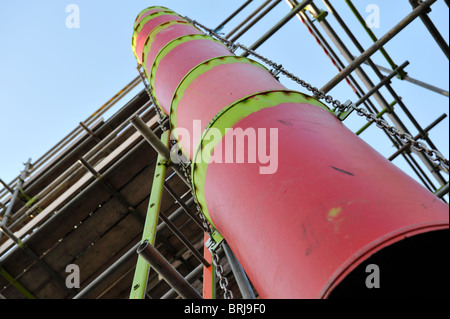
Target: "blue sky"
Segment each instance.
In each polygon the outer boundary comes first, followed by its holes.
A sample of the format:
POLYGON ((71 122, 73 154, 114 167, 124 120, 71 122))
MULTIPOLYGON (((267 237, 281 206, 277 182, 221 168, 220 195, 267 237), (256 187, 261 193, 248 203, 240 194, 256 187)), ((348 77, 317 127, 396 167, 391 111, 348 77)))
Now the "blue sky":
MULTIPOLYGON (((134 19, 141 10, 152 5, 162 5, 214 28, 243 2, 235 0, 192 0, 129 1, 41 0, 0 1, 0 178, 8 182, 18 175, 28 158, 37 159, 102 105, 137 75, 136 62, 131 50, 131 38, 134 19), (66 7, 70 4, 76 4, 80 10, 80 27, 72 29, 66 28, 66 7)), ((337 71, 298 19, 294 18, 257 51, 282 65, 293 73, 320 88, 336 75, 337 71)), ((448 60, 429 35, 421 21, 418 19, 385 47, 398 66, 407 60, 411 63, 406 70, 410 76, 447 90, 449 86, 448 60)), ((449 112, 449 99, 411 84, 394 79, 392 85, 424 128, 442 114, 449 112)), ((377 4, 380 9, 380 27, 373 30, 378 37, 382 36, 411 11, 408 0, 353 0, 363 16, 369 15, 364 11, 369 4, 377 4)), ((237 41, 249 46, 288 12, 288 5, 283 1, 250 31, 237 41)), ((342 0, 332 0, 333 4, 363 45, 367 49, 373 43, 342 0)), ((374 125, 360 136, 385 156, 392 154, 394 149, 385 136, 374 125)), ((448 43, 449 9, 443 0, 437 0, 430 15, 448 43)), ((447 118, 431 131, 430 136, 445 157, 449 157, 448 135, 450 122, 447 118)), ((344 82, 330 92, 340 101, 358 100, 348 86, 344 82)), ((264 1, 254 0, 251 5, 222 30, 226 33, 264 1)), ((345 124, 356 132, 366 121, 353 115, 345 124)), ((343 34, 331 15, 328 20, 343 38, 355 56, 357 51, 343 34)), ((395 163, 413 177, 412 172, 399 156, 395 163)), ((378 65, 389 66, 379 53, 372 58, 378 65)), ((288 80, 281 81, 289 88, 305 92, 299 86, 288 80)), ((141 85, 116 107, 121 106, 142 88, 141 85)), ((383 93, 389 103, 393 100, 384 88, 383 93)), ((320 8, 326 9, 321 1, 315 1, 320 8)), ((406 124, 410 127, 410 122, 402 116, 406 124)), ((418 131, 412 130, 413 136, 418 131)))

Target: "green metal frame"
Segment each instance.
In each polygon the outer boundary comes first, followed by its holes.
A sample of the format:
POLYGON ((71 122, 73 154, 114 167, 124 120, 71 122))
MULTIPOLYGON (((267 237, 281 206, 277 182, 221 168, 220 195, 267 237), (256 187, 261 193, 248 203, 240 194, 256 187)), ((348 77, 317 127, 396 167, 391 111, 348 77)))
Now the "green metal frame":
MULTIPOLYGON (((158 155, 150 197, 144 227, 142 238, 142 242, 148 241, 152 245, 154 245, 162 196, 167 168, 167 160, 162 155, 158 155)), ((139 255, 137 262, 132 286, 129 298, 132 299, 144 299, 145 295, 147 282, 150 268, 148 263, 139 255)), ((162 134, 161 139, 165 146, 169 148, 170 135, 170 131, 166 131, 162 134)))

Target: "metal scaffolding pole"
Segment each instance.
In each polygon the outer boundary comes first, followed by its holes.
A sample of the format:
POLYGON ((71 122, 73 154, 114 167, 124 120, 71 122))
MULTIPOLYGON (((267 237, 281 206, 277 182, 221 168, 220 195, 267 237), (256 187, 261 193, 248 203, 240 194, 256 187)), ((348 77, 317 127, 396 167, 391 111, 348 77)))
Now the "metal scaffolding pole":
MULTIPOLYGON (((319 23, 339 50, 349 64, 353 63, 354 58, 351 53, 347 47, 331 26, 326 19, 322 19, 319 23)), ((396 115, 386 100, 379 92, 375 92, 374 97, 382 108, 387 108, 391 113, 392 120, 401 127, 407 129, 401 124, 400 120, 396 115)), ((370 90, 375 86, 372 81, 364 70, 358 66, 355 69, 357 75, 362 81, 366 87, 370 90)), ((320 13, 320 11, 313 3, 309 8, 313 16, 318 16, 320 13)), ((379 111, 375 109, 374 111, 378 113, 379 111)), ((338 73, 341 74, 342 70, 338 73)), ((345 79, 346 77, 341 78, 345 79)))
MULTIPOLYGON (((424 132, 418 134, 412 139, 417 140, 420 138, 422 138, 424 133, 426 134, 433 128, 438 124, 444 119, 447 117, 447 114, 443 113, 439 118, 434 121, 428 126, 423 130, 424 132)), ((392 155, 387 159, 391 161, 393 160, 404 151, 408 149, 410 147, 411 143, 407 143, 400 148, 392 155)))
POLYGON ((132 258, 135 257, 135 253, 140 244, 140 242, 135 245, 127 252, 123 255, 107 269, 102 273, 98 276, 81 291, 72 298, 75 299, 82 299, 86 297, 90 292, 96 288, 106 279, 122 266, 124 264, 132 258))
MULTIPOLYGON (((344 64, 328 43, 320 32, 304 12, 300 12, 297 16, 305 25, 308 30, 310 29, 310 33, 315 37, 317 42, 322 46, 326 55, 330 57, 331 62, 336 65, 339 72, 346 66, 344 64)), ((349 75, 348 80, 350 81, 350 85, 356 95, 360 99, 365 94, 359 83, 355 79, 352 75, 349 75)), ((373 113, 379 113, 377 109, 370 99, 364 101, 364 105, 373 113)), ((291 8, 295 6, 290 0, 286 0, 287 3, 291 8)))
MULTIPOLYGON (((402 79, 404 80, 429 90, 447 97, 449 97, 449 91, 442 89, 430 84, 417 79, 413 78, 408 75, 407 75, 402 79)), ((391 69, 381 66, 377 64, 374 64, 374 66, 384 73, 390 73, 391 69)), ((371 64, 367 61, 365 61, 364 64, 369 65, 371 64)))
POLYGON ((183 298, 188 299, 203 299, 197 292, 189 283, 185 278, 181 276, 179 272, 168 262, 160 252, 147 241, 145 241, 138 247, 137 252, 174 290, 183 298))
MULTIPOLYGON (((344 57, 350 64, 354 59, 350 52, 345 45, 325 19, 321 19, 320 24, 344 57)), ((404 129, 404 126, 394 112, 392 107, 379 92, 374 92, 374 97, 383 108, 391 112, 390 117, 404 129)), ((368 89, 373 89, 374 85, 362 68, 357 68, 356 73, 368 89)), ((326 42, 305 13, 301 12, 299 18, 303 18, 320 38, 322 42, 326 43, 326 42)), ((367 108, 378 115, 380 113, 370 100, 364 100, 371 106, 367 108)), ((364 95, 364 92, 359 85, 353 78, 351 73, 348 78, 352 81, 357 89, 364 95)), ((314 4, 308 8, 313 11, 312 12, 314 16, 320 15, 320 11, 314 4)), ((385 132, 386 136, 393 142, 393 145, 397 147, 398 143, 389 135, 385 132)), ((295 1, 287 0, 288 6, 293 7, 297 2, 295 1)), ((339 72, 341 72, 344 67, 343 63, 338 58, 336 59, 340 64, 339 72)), ((361 99, 361 94, 356 95, 361 99)))
POLYGON ((410 14, 401 21, 393 28, 389 31, 373 45, 357 58, 340 73, 336 76, 324 86, 322 87, 321 91, 327 93, 352 72, 357 68, 365 61, 376 52, 413 21, 422 13, 429 8, 429 7, 438 0, 427 0, 414 9, 410 14))
MULTIPOLYGON (((139 241, 116 261, 101 274, 76 295, 73 299, 82 299, 86 297, 106 279, 114 273, 118 269, 129 260, 135 256, 137 249, 142 242, 139 241)), ((168 217, 170 220, 178 218, 182 214, 182 209, 178 208, 168 217)), ((157 227, 156 233, 160 232, 168 226, 162 221, 157 227)), ((187 206, 194 202, 193 197, 190 197, 186 202, 187 206)))
MULTIPOLYGON (((166 160, 170 160, 170 151, 161 141, 158 137, 145 123, 139 116, 135 116, 131 121, 133 125, 142 135, 145 139, 157 152, 159 154, 166 160)), ((190 186, 190 185, 186 178, 184 174, 177 165, 171 165, 172 168, 178 175, 186 185, 190 186)))
POLYGON ((255 294, 254 296, 253 290, 247 277, 244 270, 231 249, 225 241, 222 244, 223 249, 231 267, 232 271, 237 283, 242 295, 243 299, 256 299, 255 294))
POLYGON ((107 191, 117 199, 129 212, 135 216, 137 220, 143 224, 144 223, 144 219, 143 218, 135 208, 134 206, 129 203, 127 199, 118 191, 98 172, 84 159, 82 157, 79 161, 94 177, 100 181, 107 191))
MULTIPOLYGON (((131 81, 122 89, 118 92, 109 100, 84 121, 82 122, 89 126, 96 120, 113 106, 141 82, 139 75, 131 81)), ((33 164, 34 170, 37 170, 43 163, 47 161, 51 158, 66 145, 76 137, 83 129, 81 126, 77 126, 76 128, 60 141, 51 149, 48 151, 37 160, 33 164)))
MULTIPOLYGON (((204 265, 200 264, 185 277, 185 279, 186 281, 191 282, 195 281, 202 273, 203 266, 204 265)), ((176 291, 172 288, 168 291, 168 292, 161 297, 161 299, 168 299, 175 298, 177 295, 176 291)))
MULTIPOLYGON (((24 207, 11 216, 14 220, 10 227, 13 228, 22 222, 37 209, 38 211, 42 205, 46 205, 54 190, 63 189, 63 185, 67 185, 73 177, 81 172, 81 163, 77 161, 73 164, 62 174, 39 192, 35 197, 39 199, 30 207, 24 207)), ((130 125, 127 120, 110 132, 107 136, 103 138, 101 142, 96 145, 85 154, 83 158, 92 162, 96 162, 103 157, 102 153, 109 153, 109 149, 117 137, 120 132, 130 125)), ((140 114, 147 108, 150 102, 147 102, 134 113, 136 114, 140 114)))
POLYGON ((13 286, 23 295, 28 299, 36 299, 36 297, 31 293, 16 279, 10 274, 2 267, 0 265, 0 275, 3 277, 13 286))
MULTIPOLYGON (((303 2, 297 5, 284 17, 278 22, 262 36, 247 49, 251 50, 255 50, 274 34, 282 27, 288 22, 290 21, 292 17, 293 17, 307 6, 312 3, 312 0, 304 0, 303 2)), ((241 56, 246 57, 250 54, 248 52, 244 52, 241 56)))
POLYGON ((271 2, 271 0, 267 0, 262 4, 255 10, 246 18, 234 28, 226 35, 225 34, 224 38, 228 38, 231 36, 247 23, 251 19, 260 11, 271 2))
MULTIPOLYGON (((150 194, 143 232, 142 235, 141 242, 150 242, 150 244, 154 245, 155 241, 158 222, 160 215, 160 211, 163 189, 167 168, 166 164, 168 160, 162 154, 158 154, 150 194)), ((149 269, 148 263, 146 263, 142 256, 139 256, 137 262, 133 280, 132 288, 130 294, 130 299, 144 299, 147 288, 149 269)), ((162 134, 160 142, 164 147, 169 146, 170 138, 170 131, 167 131, 162 134)))
MULTIPOLYGON (((352 41, 363 55, 367 52, 363 48, 328 0, 323 0, 338 22, 352 41)), ((407 128, 389 106, 384 98, 381 94, 377 93, 374 96, 383 108, 388 108, 388 115, 397 127, 408 134, 410 132, 407 128)), ((320 22, 322 24, 332 38, 336 39, 337 44, 342 48, 342 52, 350 64, 346 69, 354 64, 356 60, 354 58, 345 46, 339 39, 334 31, 325 19, 320 22)), ((407 116, 421 133, 423 130, 419 124, 409 111, 400 98, 388 83, 385 86, 407 116)), ((439 183, 442 185, 445 181, 436 168, 436 167, 427 157, 420 153, 418 155, 439 183)), ((355 66, 356 71, 368 88, 373 88, 373 83, 372 82, 358 64, 357 66, 355 66)), ((376 67, 368 55, 367 62, 382 81, 384 78, 381 73, 376 67)), ((424 134, 424 138, 432 148, 436 148, 430 139, 424 134)), ((316 15, 320 12, 313 3, 312 7, 314 15, 316 15)), ((403 21, 411 19, 405 18, 403 21)), ((396 29, 399 25, 393 28, 396 29)), ((386 34, 389 35, 391 31, 386 34)), ((407 24, 403 26, 406 27, 407 24)), ((344 72, 343 70, 340 74, 344 72)))
POLYGON ((43 260, 29 247, 19 238, 7 227, 3 225, 0 225, 0 231, 12 240, 13 240, 15 244, 27 254, 39 265, 48 273, 50 277, 54 280, 66 291, 72 295, 76 292, 72 289, 67 287, 65 282, 63 278, 43 260))
MULTIPOLYGON (((21 174, 19 178, 19 180, 15 188, 8 206, 7 207, 6 211, 1 221, 1 226, 7 226, 8 220, 10 215, 11 215, 13 207, 19 195, 21 189, 29 172, 29 170, 31 166, 31 158, 30 158, 25 165, 25 167, 21 174)), ((2 233, 1 232, 0 235, 0 239, 2 235, 2 233)))
POLYGON ((235 11, 229 16, 221 23, 214 29, 217 31, 221 30, 224 26, 238 14, 254 0, 248 0, 243 4, 235 11))
POLYGON ((418 177, 423 184, 428 190, 432 192, 436 190, 436 187, 423 170, 419 165, 410 152, 405 153, 401 153, 404 159, 410 166, 414 172, 418 177))
POLYGON ((376 92, 383 86, 389 84, 391 79, 397 75, 399 71, 404 69, 408 64, 409 66, 409 61, 405 61, 402 65, 399 66, 392 72, 369 91, 359 100, 355 103, 355 107, 360 105, 367 99, 376 92))
MULTIPOLYGON (((85 195, 99 184, 101 180, 95 179, 95 181, 86 187, 72 198, 61 208, 54 214, 51 215, 46 221, 41 224, 39 228, 39 232, 43 232, 47 231, 47 227, 51 227, 57 218, 59 214, 63 213, 65 209, 76 203, 85 195)), ((112 172, 131 156, 135 153, 137 149, 143 146, 146 141, 142 140, 131 149, 123 156, 110 167, 101 175, 106 178, 112 172)), ((22 244, 25 245, 33 239, 37 232, 32 232, 31 234, 23 239, 22 244)), ((1 262, 5 259, 9 258, 10 254, 9 254, 0 260, 1 262)), ((16 249, 20 249, 20 247, 16 245, 16 246, 10 250, 12 251, 16 249)))
MULTIPOLYGON (((420 18, 436 42, 448 59, 449 59, 449 46, 445 40, 428 15, 428 12, 431 12, 431 8, 429 11, 424 12, 420 14, 420 18)), ((420 5, 421 1, 417 0, 409 0, 410 3, 413 9, 417 8, 420 5)))
POLYGON ((101 139, 88 127, 85 123, 81 122, 79 124, 97 143, 101 141, 101 139))
POLYGON ((5 182, 1 179, 0 180, 0 184, 2 184, 6 190, 8 190, 12 195, 14 192, 14 190, 5 182))
POLYGON ((166 184, 165 182, 164 187, 167 191, 176 201, 185 212, 199 227, 203 232, 203 227, 202 223, 199 217, 193 213, 191 211, 187 205, 175 192, 167 183, 166 184))
POLYGON ((245 33, 259 21, 273 9, 282 1, 280 0, 276 0, 268 7, 251 21, 235 35, 229 40, 233 42, 235 41, 239 38, 245 33))
POLYGON ((160 215, 161 220, 165 222, 167 226, 179 239, 185 246, 193 255, 196 259, 202 263, 205 267, 209 267, 210 263, 200 254, 190 242, 181 232, 164 214, 160 214, 159 217, 160 215))
MULTIPOLYGON (((132 119, 132 123, 159 154, 157 165, 163 165, 161 161, 169 162, 170 158, 170 153, 167 147, 169 146, 169 138, 170 132, 166 131, 163 135, 165 134, 164 140, 168 139, 166 142, 167 146, 156 136, 138 116, 132 119)), ((167 217, 162 214, 155 214, 158 216, 164 221, 171 230, 180 240, 193 254, 201 263, 208 267, 210 265, 193 246, 189 241, 167 217)), ((159 200, 155 201, 159 203, 162 193, 162 188, 165 183, 164 182, 165 170, 158 173, 155 178, 161 179, 161 188, 159 191, 159 200)), ((179 203, 186 211, 190 215, 190 211, 168 185, 164 187, 169 190, 170 194, 179 200, 179 203)), ((196 221, 196 215, 190 216, 196 221)), ((154 191, 152 188, 152 195, 154 191)), ((199 221, 196 222, 201 225, 199 221)), ((143 238, 148 240, 150 238, 143 238)), ((155 225, 152 227, 156 227, 156 223, 155 225)))
MULTIPOLYGON (((373 32, 369 27, 367 27, 366 23, 354 5, 351 0, 345 0, 345 1, 360 23, 369 36, 373 41, 374 42, 378 41, 378 39, 373 32)), ((397 65, 383 47, 382 46, 379 50, 393 70, 397 68, 397 65)), ((329 1, 327 0, 323 0, 323 1, 331 11, 335 14, 337 19, 341 19, 337 13, 331 5, 329 1)), ((400 70, 399 74, 398 72, 399 77, 403 79, 406 74, 407 73, 402 70, 400 70)))
POLYGON ((442 198, 449 193, 449 183, 448 183, 443 186, 437 191, 436 191, 435 195, 440 198, 442 198))

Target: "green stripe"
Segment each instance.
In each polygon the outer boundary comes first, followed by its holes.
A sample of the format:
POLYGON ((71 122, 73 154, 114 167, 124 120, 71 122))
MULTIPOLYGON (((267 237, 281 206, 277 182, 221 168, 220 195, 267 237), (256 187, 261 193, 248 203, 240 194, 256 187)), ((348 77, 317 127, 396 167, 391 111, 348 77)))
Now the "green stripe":
MULTIPOLYGON (((268 71, 264 66, 257 62, 244 57, 232 56, 220 56, 222 57, 217 57, 207 60, 196 66, 188 72, 185 76, 181 81, 175 91, 172 101, 170 109, 170 125, 173 130, 177 127, 177 111, 178 105, 180 101, 183 97, 187 89, 192 82, 200 76, 205 73, 209 71, 215 67, 220 65, 238 63, 247 64, 251 64, 261 68, 268 71)), ((180 144, 180 150, 185 154, 180 144)))
POLYGON ((219 112, 208 125, 202 134, 201 142, 194 156, 191 166, 191 172, 193 189, 199 205, 203 213, 209 222, 213 225, 207 208, 205 194, 205 185, 207 168, 213 149, 221 140, 225 135, 228 130, 241 120, 253 113, 257 112, 263 109, 273 107, 285 103, 305 103, 323 108, 332 114, 330 109, 326 106, 312 97, 298 92, 286 90, 278 90, 274 91, 260 92, 243 98, 226 107, 219 112), (215 128, 219 130, 221 135, 219 139, 215 138, 210 132, 210 128, 215 128), (201 153, 207 147, 205 154, 201 153))
MULTIPOLYGON (((143 68, 146 73, 147 77, 149 80, 152 92, 154 92, 155 88, 155 75, 161 61, 165 56, 177 46, 190 41, 199 40, 209 40, 220 44, 226 47, 224 44, 217 40, 216 40, 209 36, 205 35, 201 35, 195 34, 197 35, 187 35, 179 37, 171 41, 164 46, 160 51, 156 57, 151 68, 150 77, 148 76, 149 72, 146 68, 146 65, 143 65, 143 68)), ((155 103, 160 108, 163 113, 164 111, 159 104, 156 96, 154 96, 155 103)))
MULTIPOLYGON (((148 36, 144 45, 142 57, 142 63, 140 64, 144 65, 145 63, 146 58, 149 52, 154 41, 155 37, 158 33, 171 26, 176 24, 180 24, 189 25, 189 23, 185 21, 169 21, 160 25, 151 32, 148 36)), ((193 27, 198 30, 199 29, 191 25, 193 27)))
POLYGON ((182 18, 182 17, 170 10, 166 10, 168 11, 159 11, 151 14, 142 19, 136 27, 135 25, 134 31, 132 37, 132 50, 136 58, 139 61, 135 50, 136 40, 137 35, 143 28, 146 23, 151 20, 159 16, 166 15, 171 15, 176 16, 182 18))
POLYGON ((167 8, 168 7, 158 6, 152 6, 142 10, 138 15, 135 20, 135 24, 137 20, 144 14, 148 11, 155 9, 163 9, 165 11, 173 11, 167 8))

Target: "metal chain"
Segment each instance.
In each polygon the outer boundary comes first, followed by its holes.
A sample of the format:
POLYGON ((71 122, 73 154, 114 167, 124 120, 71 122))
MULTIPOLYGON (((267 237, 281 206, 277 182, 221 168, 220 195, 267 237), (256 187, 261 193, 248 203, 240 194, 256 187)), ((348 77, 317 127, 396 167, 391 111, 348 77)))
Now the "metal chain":
POLYGON ((141 79, 144 85, 145 89, 154 108, 158 116, 158 121, 159 125, 163 132, 164 132, 168 129, 163 123, 167 116, 167 115, 163 114, 160 109, 158 105, 155 102, 155 100, 151 92, 151 89, 142 70, 142 65, 138 63, 137 69, 139 73, 141 79))
POLYGON ((329 95, 294 75, 283 68, 282 65, 276 63, 264 57, 252 50, 239 43, 234 43, 220 36, 211 29, 192 19, 185 17, 191 23, 202 28, 227 46, 233 53, 238 48, 239 48, 259 59, 269 66, 273 68, 272 74, 277 74, 281 73, 290 79, 299 84, 314 95, 315 98, 319 100, 323 100, 327 103, 332 105, 334 109, 334 114, 338 115, 344 112, 356 111, 359 116, 365 117, 367 121, 376 123, 377 127, 385 130, 390 135, 399 139, 403 144, 408 145, 415 151, 422 153, 430 160, 441 165, 444 169, 449 170, 449 160, 444 157, 439 151, 429 148, 425 143, 415 140, 412 135, 401 131, 395 127, 390 125, 387 121, 381 118, 377 118, 375 114, 362 107, 358 109, 350 100, 343 104, 338 100, 329 95))
MULTIPOLYGON (((213 228, 204 215, 196 198, 191 181, 190 167, 191 163, 187 163, 181 162, 180 165, 185 177, 189 184, 191 189, 191 193, 194 199, 200 220, 201 220, 204 231, 208 234, 208 235, 212 240, 212 235, 214 231, 213 228)), ((220 260, 218 255, 215 250, 211 251, 212 258, 212 262, 215 269, 215 273, 219 280, 219 285, 223 292, 224 299, 233 299, 234 297, 232 291, 228 287, 229 282, 227 278, 224 274, 224 270, 222 265, 220 264, 220 260)))
POLYGON ((214 253, 212 256, 212 262, 215 268, 215 272, 216 276, 218 276, 219 280, 219 284, 224 293, 223 292, 224 299, 233 299, 234 297, 232 291, 228 289, 228 285, 229 283, 227 277, 224 276, 224 270, 222 266, 219 262, 219 258, 218 254, 214 253))

